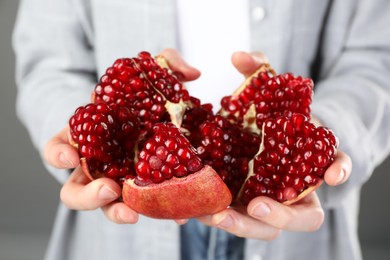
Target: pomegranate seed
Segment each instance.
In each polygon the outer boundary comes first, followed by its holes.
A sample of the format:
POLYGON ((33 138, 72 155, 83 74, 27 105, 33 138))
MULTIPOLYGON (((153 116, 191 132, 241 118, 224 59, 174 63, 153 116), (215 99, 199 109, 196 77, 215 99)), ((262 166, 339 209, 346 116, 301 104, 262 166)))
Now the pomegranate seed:
POLYGON ((182 165, 178 165, 178 166, 174 168, 174 174, 175 176, 181 178, 179 177, 184 177, 188 175, 188 172, 186 167, 182 165))

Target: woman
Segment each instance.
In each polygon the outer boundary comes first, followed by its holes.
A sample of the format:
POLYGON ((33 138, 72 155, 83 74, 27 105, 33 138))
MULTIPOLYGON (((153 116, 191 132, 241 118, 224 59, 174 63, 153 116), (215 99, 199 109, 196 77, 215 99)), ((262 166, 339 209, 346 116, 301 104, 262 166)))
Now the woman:
MULTIPOLYGON (((18 114, 28 129, 50 172, 63 184, 60 206, 46 259, 207 259, 312 259, 314 255, 318 259, 361 259, 357 233, 357 219, 360 187, 389 152, 390 147, 388 114, 390 110, 389 82, 390 40, 389 16, 390 4, 387 0, 363 1, 343 0, 313 1, 239 1, 189 2, 169 0, 161 1, 67 1, 31 0, 21 2, 14 38, 17 61, 18 99, 18 114), (323 124, 333 129, 340 140, 339 157, 324 175, 327 183, 301 203, 288 207, 264 197, 255 198, 248 206, 248 214, 243 214, 227 209, 214 215, 191 221, 180 227, 172 221, 154 220, 140 216, 117 200, 121 189, 111 180, 101 179, 91 182, 85 178, 78 165, 78 155, 67 142, 65 125, 76 107, 89 101, 90 94, 100 75, 118 57, 130 57, 142 50, 165 56, 173 67, 184 75, 184 80, 190 81, 198 78, 201 72, 185 63, 176 50, 166 48, 173 48, 182 52, 184 59, 202 69, 205 74, 211 70, 193 57, 205 57, 205 61, 215 60, 220 64, 229 64, 221 59, 235 50, 246 50, 232 55, 232 68, 212 69, 221 75, 216 80, 219 84, 214 89, 207 88, 211 83, 201 83, 202 77, 189 87, 191 93, 206 102, 210 96, 215 97, 214 102, 240 84, 238 79, 223 81, 233 67, 246 77, 265 60, 257 51, 263 52, 278 73, 291 71, 295 74, 312 77, 317 83, 311 113, 323 124), (348 178, 352 169, 350 157, 354 166, 353 174, 348 178), (135 225, 117 225, 117 223, 129 223, 135 225), (69 175, 68 169, 76 169, 69 175), (207 49, 200 44, 206 42, 207 49)), ((175 220, 180 225, 187 220, 175 220)))

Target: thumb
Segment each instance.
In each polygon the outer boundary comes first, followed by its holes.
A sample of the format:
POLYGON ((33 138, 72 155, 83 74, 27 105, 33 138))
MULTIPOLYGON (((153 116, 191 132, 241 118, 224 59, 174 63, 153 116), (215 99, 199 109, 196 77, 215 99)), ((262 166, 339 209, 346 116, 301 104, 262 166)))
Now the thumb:
POLYGON ((180 80, 185 81, 191 81, 197 79, 200 75, 200 71, 186 63, 185 61, 177 50, 169 48, 163 50, 160 54, 161 56, 165 58, 169 65, 169 66, 179 78, 180 80))
POLYGON ((264 54, 260 52, 250 52, 252 53, 244 52, 234 52, 231 59, 232 63, 239 72, 244 75, 245 79, 246 78, 255 72, 262 64, 267 63, 268 63, 268 60, 264 54))

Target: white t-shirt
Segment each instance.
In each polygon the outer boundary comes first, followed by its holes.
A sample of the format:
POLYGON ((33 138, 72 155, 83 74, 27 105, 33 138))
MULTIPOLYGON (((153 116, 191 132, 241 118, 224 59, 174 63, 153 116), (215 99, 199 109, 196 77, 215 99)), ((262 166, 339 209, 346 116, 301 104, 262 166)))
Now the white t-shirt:
POLYGON ((188 63, 201 71, 201 76, 197 81, 186 83, 191 95, 200 98, 203 103, 213 103, 215 111, 219 109, 221 97, 228 95, 234 91, 244 80, 243 76, 235 69, 231 62, 231 55, 236 51, 249 51, 250 45, 249 31, 248 4, 248 0, 198 0, 194 1, 182 0, 177 0, 178 15, 177 22, 179 46, 182 56, 188 63))

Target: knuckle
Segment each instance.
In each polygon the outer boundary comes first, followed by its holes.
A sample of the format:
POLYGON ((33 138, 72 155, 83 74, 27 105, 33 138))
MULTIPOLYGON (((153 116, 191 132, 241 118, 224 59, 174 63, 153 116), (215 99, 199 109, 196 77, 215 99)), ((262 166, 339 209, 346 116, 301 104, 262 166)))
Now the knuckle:
POLYGON ((325 218, 323 210, 318 210, 315 215, 314 217, 315 217, 314 221, 310 228, 309 227, 309 231, 317 231, 322 225, 324 221, 324 217, 325 218))
POLYGON ((274 232, 271 232, 267 238, 264 240, 271 241, 277 239, 281 234, 282 233, 281 229, 274 229, 274 232))
POLYGON ((116 224, 123 224, 124 222, 120 217, 118 211, 112 208, 108 207, 103 207, 103 211, 107 219, 116 224))
POLYGON ((289 215, 287 216, 283 216, 285 217, 279 216, 279 218, 274 218, 276 219, 272 222, 274 227, 280 230, 285 230, 289 229, 293 218, 293 216, 289 215))
POLYGON ((72 209, 70 201, 69 202, 68 190, 65 184, 61 189, 60 192, 60 199, 63 204, 67 207, 72 209))

